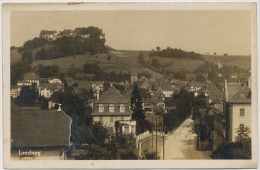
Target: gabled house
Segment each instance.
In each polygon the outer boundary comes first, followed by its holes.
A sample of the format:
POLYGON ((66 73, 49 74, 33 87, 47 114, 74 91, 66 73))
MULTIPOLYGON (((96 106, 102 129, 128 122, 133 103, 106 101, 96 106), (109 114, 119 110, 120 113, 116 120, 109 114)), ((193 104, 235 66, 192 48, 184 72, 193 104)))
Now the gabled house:
POLYGON ((16 160, 22 159, 29 160, 33 159, 38 160, 54 159, 59 160, 63 160, 67 158, 66 153, 71 145, 70 139, 71 137, 71 131, 72 119, 64 112, 60 108, 57 110, 50 109, 42 110, 36 107, 32 107, 26 108, 27 107, 20 108, 13 103, 12 102, 11 109, 11 159, 16 160))
POLYGON ((25 73, 23 77, 23 80, 22 81, 18 81, 17 84, 17 86, 21 87, 22 86, 32 86, 32 85, 34 82, 37 86, 38 87, 40 83, 40 78, 38 74, 31 72, 27 73, 25 73))
POLYGON ((57 35, 57 31, 55 30, 56 31, 50 30, 41 30, 39 37, 42 38, 49 40, 55 40, 57 35))
POLYGON ((236 133, 238 129, 242 130, 242 131, 247 127, 251 129, 251 84, 250 80, 248 86, 244 84, 238 83, 227 83, 227 81, 225 81, 224 86, 224 110, 223 108, 225 118, 226 120, 226 140, 231 141, 235 141, 235 139, 237 135, 237 133, 236 133))
POLYGON ((39 95, 44 96, 46 98, 52 97, 51 96, 52 94, 59 91, 63 91, 64 89, 64 84, 62 83, 41 83, 39 87, 39 95))
POLYGON ((48 82, 51 83, 62 83, 62 81, 61 80, 57 78, 52 78, 54 79, 49 79, 48 82))
POLYGON ((117 121, 119 129, 122 133, 127 134, 131 133, 135 135, 136 131, 136 121, 132 120, 131 115, 132 117, 132 112, 130 109, 130 104, 128 100, 124 98, 114 86, 111 86, 94 104, 92 115, 93 119, 93 123, 98 121, 103 123, 103 125, 107 126, 113 133, 117 130, 115 126, 117 121))
POLYGON ((10 96, 13 98, 16 98, 20 95, 21 87, 15 86, 11 86, 10 96))
POLYGON ((205 85, 202 83, 195 81, 191 82, 188 86, 188 90, 191 92, 197 92, 201 90, 202 90, 202 89, 205 85))

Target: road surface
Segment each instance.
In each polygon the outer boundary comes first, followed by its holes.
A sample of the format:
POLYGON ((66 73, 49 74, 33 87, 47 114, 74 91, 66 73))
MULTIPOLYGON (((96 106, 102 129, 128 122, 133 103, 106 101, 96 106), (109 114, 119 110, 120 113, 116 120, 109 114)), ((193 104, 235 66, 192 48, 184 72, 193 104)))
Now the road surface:
MULTIPOLYGON (((166 136, 165 145, 165 160, 182 159, 212 159, 209 157, 212 151, 198 151, 194 148, 196 148, 196 135, 191 132, 190 132, 192 127, 189 125, 194 121, 190 118, 188 118, 182 123, 180 127, 175 130, 173 134, 166 136)), ((163 150, 161 150, 160 155, 160 159, 163 159, 163 150)))

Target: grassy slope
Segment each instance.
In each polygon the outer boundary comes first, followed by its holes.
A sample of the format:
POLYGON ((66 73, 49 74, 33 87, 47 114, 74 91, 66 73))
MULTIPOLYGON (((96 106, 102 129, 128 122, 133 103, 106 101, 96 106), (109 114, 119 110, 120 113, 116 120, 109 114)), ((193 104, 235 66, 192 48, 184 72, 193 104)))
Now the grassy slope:
MULTIPOLYGON (((38 66, 38 64, 51 65, 55 64, 59 66, 61 72, 68 72, 69 68, 77 68, 82 70, 85 63, 98 63, 101 69, 108 72, 114 71, 119 72, 119 71, 126 72, 133 68, 137 68, 141 67, 138 62, 137 58, 141 52, 145 57, 147 63, 151 62, 151 58, 149 56, 150 51, 140 51, 118 50, 114 50, 109 53, 111 54, 104 54, 90 55, 90 54, 70 56, 51 60, 35 60, 31 66, 38 66), (110 60, 107 60, 108 55, 112 56, 110 60)), ((191 72, 204 63, 205 62, 201 60, 181 59, 173 59, 167 58, 163 59, 163 60, 159 58, 161 64, 164 69, 174 71, 179 71, 183 69, 191 71, 191 72)), ((205 61, 214 62, 220 62, 226 65, 242 67, 244 69, 248 69, 251 64, 251 60, 250 56, 203 56, 205 61)), ((21 55, 16 49, 11 51, 11 62, 15 62, 21 60, 21 55)), ((34 56, 39 49, 36 49, 32 51, 34 56)), ((48 48, 47 46, 43 48, 48 48)))
MULTIPOLYGON (((191 71, 191 72, 204 63, 205 62, 201 60, 181 59, 167 58, 163 59, 163 60, 159 58, 161 64, 165 69, 175 71, 179 71, 183 69, 191 71)), ((219 61, 221 63, 228 66, 237 66, 244 69, 248 69, 251 65, 251 57, 249 56, 203 56, 203 59, 208 62, 212 62, 215 63, 219 61)), ((145 57, 146 62, 150 62, 148 61, 152 59, 149 56, 150 51, 136 51, 118 50, 121 52, 131 57, 132 57, 133 60, 137 61, 137 57, 138 57, 140 53, 143 53, 145 57)))
POLYGON ((215 63, 219 61, 220 62, 228 66, 236 66, 241 68, 246 69, 250 68, 251 64, 251 56, 203 56, 203 58, 207 61, 215 63))

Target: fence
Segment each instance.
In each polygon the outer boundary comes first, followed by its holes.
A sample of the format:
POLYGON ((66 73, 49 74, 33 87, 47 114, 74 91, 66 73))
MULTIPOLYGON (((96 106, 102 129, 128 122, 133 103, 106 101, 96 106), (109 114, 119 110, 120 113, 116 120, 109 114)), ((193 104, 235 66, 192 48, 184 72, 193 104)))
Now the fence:
POLYGON ((136 141, 139 141, 144 139, 150 136, 152 134, 148 131, 145 132, 136 136, 136 141))

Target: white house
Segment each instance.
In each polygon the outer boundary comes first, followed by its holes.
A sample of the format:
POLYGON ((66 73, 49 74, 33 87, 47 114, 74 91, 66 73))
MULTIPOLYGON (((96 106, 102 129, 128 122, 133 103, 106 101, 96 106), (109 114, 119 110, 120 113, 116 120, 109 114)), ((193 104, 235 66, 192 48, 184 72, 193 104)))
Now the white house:
POLYGON ((246 127, 250 128, 251 130, 251 86, 249 82, 249 86, 245 85, 243 85, 240 83, 227 83, 227 81, 225 81, 224 86, 224 113, 226 120, 226 139, 229 141, 235 141, 235 139, 237 135, 237 130, 239 129, 243 131, 246 127))
POLYGON ((59 79, 49 79, 48 82, 51 83, 61 83, 63 82, 59 79))

